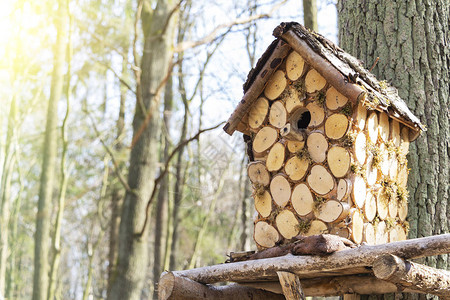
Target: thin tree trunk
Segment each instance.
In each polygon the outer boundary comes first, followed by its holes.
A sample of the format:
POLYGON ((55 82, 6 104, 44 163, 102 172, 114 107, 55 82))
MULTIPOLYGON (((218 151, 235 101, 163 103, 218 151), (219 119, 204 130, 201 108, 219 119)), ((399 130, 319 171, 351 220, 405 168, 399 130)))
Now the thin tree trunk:
MULTIPOLYGON (((157 299, 158 295, 158 288, 157 288, 160 275, 162 271, 162 253, 164 250, 166 236, 165 235, 166 231, 167 219, 168 186, 168 174, 161 181, 156 206, 155 224, 154 235, 155 233, 154 242, 154 260, 153 269, 154 291, 153 299, 157 299)), ((169 79, 165 88, 164 101, 163 126, 162 135, 162 146, 163 148, 161 160, 163 164, 168 160, 170 144, 170 135, 171 119, 173 107, 172 77, 169 79)))
POLYGON ((315 31, 318 31, 317 12, 317 0, 303 0, 303 4, 304 22, 305 27, 315 31))
POLYGON ((133 122, 133 146, 130 156, 128 183, 130 190, 126 190, 122 212, 119 233, 119 244, 116 276, 107 299, 139 299, 148 269, 148 225, 142 235, 138 234, 142 231, 146 214, 146 206, 153 188, 152 178, 154 178, 157 166, 157 146, 159 122, 158 113, 160 105, 158 87, 163 81, 170 62, 171 22, 167 22, 170 17, 171 8, 167 0, 159 0, 154 11, 150 14, 146 9, 150 9, 150 5, 144 5, 142 22, 144 30, 145 43, 141 65, 141 76, 137 78, 136 110, 133 122), (152 114, 148 120, 147 111, 152 114), (167 23, 169 28, 166 30, 165 24, 167 23))
MULTIPOLYGON (((240 244, 241 250, 245 250, 246 248, 247 243, 248 239, 247 229, 248 225, 248 218, 247 211, 248 213, 247 204, 248 200, 250 196, 250 189, 248 175, 247 177, 244 173, 243 184, 243 193, 241 203, 241 226, 242 230, 240 238, 240 244)), ((245 166, 246 164, 246 160, 245 160, 242 165, 245 166)))
POLYGON ((6 270, 8 251, 8 240, 10 212, 11 196, 11 179, 16 160, 16 156, 14 154, 14 139, 17 114, 16 104, 16 100, 14 97, 11 102, 8 120, 8 125, 5 148, 5 156, 1 180, 0 209, 1 214, 0 217, 0 294, 5 295, 6 270))
POLYGON ((48 300, 53 300, 55 297, 56 287, 58 279, 58 274, 61 252, 61 229, 65 203, 65 199, 70 169, 71 168, 66 166, 67 157, 66 157, 68 145, 66 129, 67 122, 70 110, 70 93, 71 71, 72 45, 71 41, 72 33, 72 17, 69 15, 70 22, 68 39, 67 50, 67 63, 68 65, 66 86, 65 90, 66 104, 66 113, 61 128, 61 132, 62 148, 60 168, 61 176, 59 190, 57 214, 54 228, 53 243, 53 257, 50 269, 48 295, 48 300))
MULTIPOLYGON (((110 293, 116 272, 118 245, 118 237, 123 196, 119 186, 113 186, 111 194, 111 218, 109 226, 109 239, 108 260, 109 262, 107 272, 108 272, 107 289, 107 295, 111 294, 110 293)), ((120 89, 120 98, 119 113, 116 124, 116 143, 115 148, 116 152, 122 151, 124 147, 122 140, 125 126, 125 109, 127 88, 121 84, 120 89)), ((127 60, 125 56, 122 61, 122 78, 124 78, 127 71, 127 60)))
POLYGON ((58 114, 58 102, 61 97, 62 91, 64 66, 67 38, 67 8, 66 1, 60 0, 56 19, 57 38, 54 56, 54 65, 53 69, 50 96, 48 107, 44 146, 43 147, 43 158, 38 205, 38 210, 36 218, 35 248, 34 265, 33 290, 33 300, 47 300, 48 282, 48 271, 49 267, 48 263, 49 245, 50 217, 49 208, 51 204, 53 195, 55 163, 57 154, 57 136, 56 131, 58 114))
MULTIPOLYGON (((356 56, 370 67, 379 56, 380 60, 372 72, 380 79, 385 79, 398 89, 400 97, 406 100, 409 107, 427 127, 427 132, 423 133, 410 147, 408 162, 410 170, 408 182, 409 196, 409 210, 408 217, 410 221, 410 238, 427 236, 449 232, 450 225, 449 184, 450 163, 448 142, 450 135, 449 113, 448 113, 450 90, 450 53, 447 48, 450 37, 450 4, 447 0, 381 1, 344 0, 338 2, 339 22, 339 37, 342 48, 356 56)), ((420 262, 446 270, 450 265, 450 256, 427 257, 420 262)), ((413 299, 427 299, 423 294, 413 299)), ((410 295, 404 298, 412 299, 410 295)))

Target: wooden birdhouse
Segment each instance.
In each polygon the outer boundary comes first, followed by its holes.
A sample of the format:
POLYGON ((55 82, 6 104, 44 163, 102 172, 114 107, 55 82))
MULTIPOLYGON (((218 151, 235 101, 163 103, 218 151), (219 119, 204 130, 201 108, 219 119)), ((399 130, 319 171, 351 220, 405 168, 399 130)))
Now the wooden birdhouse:
POLYGON ((406 157, 410 142, 416 139, 424 127, 408 108, 395 89, 385 82, 377 80, 356 58, 350 55, 319 34, 310 31, 296 23, 283 23, 274 30, 275 40, 259 60, 255 68, 251 70, 244 86, 244 96, 224 127, 225 131, 231 135, 237 130, 243 133, 249 159, 248 174, 253 186, 253 197, 257 214, 254 221, 254 239, 259 249, 290 243, 295 236, 328 233, 351 239, 356 243, 380 244, 406 239, 408 227, 406 219, 408 194, 406 189, 408 170, 406 157))

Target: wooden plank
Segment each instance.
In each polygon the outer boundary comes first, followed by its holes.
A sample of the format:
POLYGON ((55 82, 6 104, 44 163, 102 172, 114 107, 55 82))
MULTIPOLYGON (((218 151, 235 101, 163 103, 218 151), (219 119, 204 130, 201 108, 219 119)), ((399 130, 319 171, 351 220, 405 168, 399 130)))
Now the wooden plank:
POLYGON ((172 272, 167 272, 162 274, 158 286, 159 291, 158 296, 158 300, 184 300, 207 299, 230 300, 243 299, 249 300, 253 299, 264 300, 281 300, 285 299, 282 295, 255 288, 243 286, 236 284, 221 286, 214 286, 202 284, 183 277, 177 276, 172 272))
POLYGON ((420 290, 427 293, 443 297, 450 297, 450 271, 436 269, 431 267, 412 262, 406 261, 394 255, 383 255, 376 259, 373 265, 373 270, 376 277, 380 279, 414 289, 420 290))
POLYGON ((277 277, 276 271, 289 271, 296 274, 301 278, 309 275, 314 272, 333 272, 337 276, 336 272, 343 269, 358 268, 371 267, 378 256, 386 254, 392 254, 407 259, 450 253, 450 234, 444 234, 435 236, 421 238, 373 246, 366 245, 353 249, 339 251, 327 256, 298 256, 288 255, 280 257, 256 260, 217 265, 182 271, 175 271, 175 275, 187 277, 195 281, 203 283, 212 283, 228 281, 246 281, 271 279, 277 277))
POLYGON ((286 298, 286 300, 305 300, 305 296, 301 285, 298 276, 290 272, 278 271, 277 274, 278 275, 280 284, 283 291, 283 293, 286 298))

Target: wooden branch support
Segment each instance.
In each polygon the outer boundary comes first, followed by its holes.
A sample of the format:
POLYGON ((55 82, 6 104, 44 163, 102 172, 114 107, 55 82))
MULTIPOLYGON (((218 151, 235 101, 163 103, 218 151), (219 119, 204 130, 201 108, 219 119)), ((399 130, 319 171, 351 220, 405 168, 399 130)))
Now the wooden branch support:
POLYGON ((450 297, 450 272, 443 270, 436 269, 431 267, 404 260, 394 255, 383 255, 376 259, 373 265, 373 270, 376 277, 383 280, 399 285, 442 297, 450 297))
POLYGON ((274 281, 278 280, 276 272, 288 270, 301 278, 311 278, 323 276, 331 276, 370 273, 370 269, 377 257, 387 254, 391 254, 396 255, 405 259, 410 259, 450 253, 450 234, 445 234, 434 236, 421 238, 373 246, 366 245, 353 249, 338 251, 330 255, 322 256, 299 256, 287 255, 279 257, 217 265, 182 271, 174 271, 175 275, 187 277, 195 281, 202 283, 213 283, 229 281, 236 282, 247 282, 253 280, 270 280, 274 281))
POLYGON ((257 289, 236 284, 221 286, 212 286, 199 283, 187 278, 175 275, 173 272, 166 272, 161 275, 158 287, 159 288, 158 299, 161 300, 185 300, 208 299, 231 300, 241 299, 270 300, 281 300, 285 299, 282 295, 259 289, 257 289))
MULTIPOLYGON (((301 285, 306 297, 323 296, 333 296, 351 294, 365 295, 370 294, 374 295, 399 292, 418 293, 424 294, 425 292, 408 288, 400 290, 395 284, 381 280, 372 275, 366 274, 361 275, 339 276, 317 278, 313 279, 301 279, 301 285)), ((263 289, 275 293, 282 294, 283 292, 279 282, 273 281, 269 282, 243 282, 239 284, 259 289, 263 289)))
POLYGON ((281 136, 282 136, 289 140, 298 141, 302 142, 305 141, 305 134, 300 132, 295 131, 292 127, 290 123, 288 123, 280 130, 281 136))
POLYGON ((305 300, 305 295, 304 293, 301 285, 298 276, 290 272, 278 271, 277 273, 283 293, 286 299, 287 300, 305 300))

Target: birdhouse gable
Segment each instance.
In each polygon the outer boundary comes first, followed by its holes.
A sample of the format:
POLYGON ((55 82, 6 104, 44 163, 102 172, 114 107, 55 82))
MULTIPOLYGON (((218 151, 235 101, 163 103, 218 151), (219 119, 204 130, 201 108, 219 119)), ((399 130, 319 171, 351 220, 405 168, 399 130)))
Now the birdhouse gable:
POLYGON ((406 187, 408 172, 406 157, 410 141, 416 138, 423 126, 399 97, 395 89, 380 81, 362 67, 360 62, 321 36, 308 30, 296 23, 283 23, 273 31, 277 39, 272 43, 249 74, 244 87, 244 96, 229 119, 224 129, 230 135, 236 130, 243 132, 249 158, 248 174, 253 187, 253 195, 256 212, 255 218, 254 239, 260 249, 290 243, 297 235, 306 236, 323 233, 329 233, 351 239, 356 243, 379 244, 406 239, 408 225, 406 219, 408 197, 406 187))

